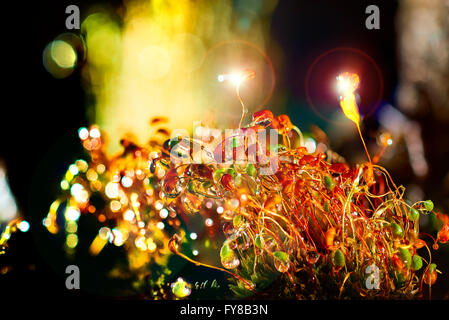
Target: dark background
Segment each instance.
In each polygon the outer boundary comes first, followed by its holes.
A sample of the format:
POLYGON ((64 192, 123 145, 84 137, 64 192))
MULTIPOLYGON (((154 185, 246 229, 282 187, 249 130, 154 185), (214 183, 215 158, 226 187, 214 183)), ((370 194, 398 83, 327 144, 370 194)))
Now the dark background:
MULTIPOLYGON (((37 245, 36 228, 41 228, 41 224, 32 215, 43 217, 57 193, 59 180, 69 164, 81 154, 77 133, 78 128, 89 124, 85 107, 85 94, 80 85, 80 78, 77 70, 69 77, 61 80, 53 78, 45 69, 42 63, 42 53, 46 45, 65 30, 65 7, 70 4, 77 4, 81 10, 81 18, 90 1, 40 1, 32 4, 17 3, 3 10, 6 26, 3 30, 2 51, 7 54, 3 65, 8 71, 3 77, 0 122, 0 159, 4 159, 11 189, 25 218, 33 223, 30 232, 13 235, 8 253, 0 257, 0 265, 10 265, 13 269, 5 275, 0 275, 1 295, 16 294, 34 296, 44 293, 53 297, 79 296, 88 297, 93 294, 85 291, 70 293, 65 288, 62 269, 56 270, 43 250, 42 245, 50 249, 51 244, 43 242, 37 245)), ((311 112, 307 105, 304 89, 306 73, 313 61, 324 51, 337 47, 354 47, 368 53, 376 62, 382 71, 384 82, 383 103, 395 103, 394 93, 397 85, 396 36, 394 21, 397 8, 397 1, 280 1, 273 14, 270 35, 273 40, 268 43, 268 54, 275 49, 282 52, 282 65, 273 65, 278 75, 275 92, 281 88, 287 96, 285 112, 291 116, 293 123, 317 123, 325 129, 328 124, 311 112), (370 4, 377 4, 381 12, 381 30, 367 30, 365 26, 365 7, 370 4)), ((419 182, 424 186, 426 194, 437 203, 447 195, 439 193, 441 179, 447 171, 447 150, 440 150, 439 154, 430 152, 431 171, 428 179, 419 182)), ((434 125, 432 113, 417 119, 424 126, 426 150, 432 150, 439 139, 447 139, 448 134, 444 124, 434 125)), ((410 166, 391 172, 397 182, 406 184, 411 181, 410 166)), ((439 276, 434 292, 435 297, 443 297, 447 289, 448 278, 439 276)), ((375 115, 367 120, 367 130, 377 128, 375 115)), ((351 155, 350 150, 337 150, 351 155)), ((356 141, 355 147, 360 148, 356 141)))

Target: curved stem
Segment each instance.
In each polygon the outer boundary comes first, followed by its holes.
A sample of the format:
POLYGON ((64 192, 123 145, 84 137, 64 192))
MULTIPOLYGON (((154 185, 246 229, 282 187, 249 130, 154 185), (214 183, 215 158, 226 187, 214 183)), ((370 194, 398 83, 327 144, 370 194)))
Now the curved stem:
POLYGON ((372 165, 371 157, 370 156, 368 151, 363 137, 361 131, 359 123, 356 123, 357 128, 361 139, 366 153, 367 157, 369 161, 370 165, 372 165))
POLYGON ((240 129, 246 112, 246 108, 242 99, 240 95, 240 82, 236 87, 236 93, 240 103, 242 107, 242 112, 241 117, 238 128, 240 129))

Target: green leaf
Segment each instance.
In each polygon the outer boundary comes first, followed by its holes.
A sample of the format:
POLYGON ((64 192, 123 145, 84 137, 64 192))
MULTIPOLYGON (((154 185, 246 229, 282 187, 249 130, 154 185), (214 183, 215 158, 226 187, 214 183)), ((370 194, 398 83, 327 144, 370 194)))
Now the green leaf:
POLYGON ((404 286, 405 282, 404 276, 400 273, 397 273, 394 279, 394 281, 396 288, 400 288, 404 286))
POLYGON ((345 265, 345 257, 343 253, 340 249, 337 249, 334 253, 332 258, 333 264, 337 266, 342 267, 345 265))
POLYGON ((433 210, 434 206, 433 202, 431 201, 433 200, 426 200, 425 202, 424 200, 424 205, 426 209, 426 210, 431 211, 433 210))
POLYGON ((412 260, 411 254, 410 254, 409 250, 403 248, 399 248, 399 256, 403 262, 404 262, 407 267, 410 267, 412 260))
POLYGON ((233 218, 233 224, 234 228, 239 228, 244 221, 244 217, 242 215, 238 215, 233 218))
POLYGON ((435 270, 437 266, 435 263, 432 263, 429 267, 429 273, 432 274, 435 270))
POLYGON ((260 248, 261 250, 263 246, 262 243, 261 235, 259 234, 258 234, 255 239, 255 243, 256 247, 260 248))
POLYGON ((414 255, 412 261, 412 269, 416 271, 420 270, 422 268, 423 262, 421 257, 417 255, 414 255))
POLYGON ((188 184, 187 188, 190 193, 195 193, 195 186, 193 181, 191 179, 188 184))
POLYGON ((225 242, 222 247, 220 251, 220 258, 223 260, 233 259, 232 258, 234 254, 234 251, 230 248, 227 242, 225 242))
POLYGON ((414 221, 416 221, 419 217, 419 211, 417 209, 413 208, 411 208, 411 209, 408 216, 409 220, 414 221))
POLYGON ((331 191, 333 190, 335 186, 335 182, 333 180, 330 176, 324 176, 324 182, 327 188, 331 191))
POLYGON ((231 141, 231 147, 233 148, 237 148, 239 143, 238 142, 238 138, 234 137, 233 137, 231 141))
POLYGON ((246 172, 249 176, 253 176, 253 177, 257 175, 257 170, 253 164, 249 163, 246 168, 246 172))
POLYGON ((236 172, 234 169, 230 168, 225 172, 229 174, 234 178, 235 178, 237 173, 236 172))
POLYGON ((212 186, 212 182, 210 181, 205 181, 202 183, 202 187, 205 189, 207 189, 212 186))
POLYGON ((391 225, 392 231, 395 236, 402 237, 404 233, 402 227, 398 224, 394 222, 392 222, 391 225))
POLYGON ((282 263, 287 264, 289 262, 289 258, 288 254, 283 251, 277 251, 273 253, 273 254, 276 259, 282 263))
POLYGON ((219 181, 221 177, 225 171, 225 169, 223 168, 218 168, 220 169, 215 170, 213 174, 213 177, 215 181, 219 181))

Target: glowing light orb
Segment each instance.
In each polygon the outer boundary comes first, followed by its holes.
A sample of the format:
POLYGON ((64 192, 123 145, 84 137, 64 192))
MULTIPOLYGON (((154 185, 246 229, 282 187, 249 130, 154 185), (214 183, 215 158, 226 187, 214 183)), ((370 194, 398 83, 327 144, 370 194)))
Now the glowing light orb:
POLYGON ((30 224, 25 220, 24 220, 20 222, 17 227, 18 227, 19 230, 23 232, 27 232, 29 230, 30 226, 30 224))
POLYGON ((359 124, 360 116, 354 93, 354 92, 358 87, 360 82, 360 78, 357 74, 345 72, 341 74, 337 77, 338 85, 338 89, 341 94, 340 101, 340 105, 346 117, 357 124, 359 124))

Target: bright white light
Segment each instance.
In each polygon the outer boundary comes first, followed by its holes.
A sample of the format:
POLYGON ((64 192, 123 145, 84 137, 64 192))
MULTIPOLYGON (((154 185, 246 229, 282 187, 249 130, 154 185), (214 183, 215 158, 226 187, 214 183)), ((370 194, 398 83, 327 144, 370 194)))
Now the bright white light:
POLYGON ((17 206, 14 198, 9 187, 9 186, 4 168, 0 164, 0 222, 8 222, 14 218, 17 214, 17 206))
POLYGON ((89 136, 89 130, 88 132, 87 128, 83 127, 81 128, 80 128, 78 132, 79 136, 80 139, 82 140, 86 140, 89 136))
POLYGON ((17 227, 18 227, 19 230, 23 232, 27 232, 29 230, 30 226, 30 224, 25 220, 24 220, 20 222, 17 227))
POLYGON ((214 223, 212 219, 211 218, 207 218, 205 222, 206 226, 211 227, 213 224, 214 223))
POLYGON ((91 138, 99 138, 101 134, 100 133, 99 129, 97 128, 93 128, 89 131, 91 132, 89 133, 91 138))
POLYGON ((345 79, 340 76, 338 76, 337 79, 337 89, 338 93, 343 94, 347 92, 350 88, 350 81, 347 79, 345 79))
POLYGON ((310 153, 314 153, 316 149, 316 144, 315 140, 311 138, 306 138, 304 144, 309 154, 310 153))
POLYGON ((193 240, 196 240, 197 238, 197 234, 193 232, 190 234, 190 238, 193 240))
POLYGON ((75 176, 76 175, 79 173, 79 170, 76 165, 73 164, 69 166, 69 170, 71 174, 75 176))
POLYGON ((131 210, 127 210, 124 214, 124 219, 128 221, 132 221, 134 219, 135 215, 133 211, 131 210))
POLYGON ((239 73, 234 73, 230 75, 229 79, 232 84, 236 86, 239 86, 241 84, 244 79, 244 77, 239 73))
POLYGON ((161 209, 159 214, 162 219, 164 219, 168 217, 169 212, 166 208, 162 208, 164 209, 161 209))
POLYGON ((163 207, 163 202, 159 200, 155 203, 155 209, 157 210, 161 210, 163 207))
POLYGON ((65 212, 65 217, 67 220, 74 221, 78 220, 80 216, 80 211, 76 208, 72 207, 68 207, 65 212))
POLYGON ((109 198, 114 199, 112 198, 117 198, 119 194, 119 187, 118 183, 110 182, 106 185, 105 192, 106 194, 109 198))
POLYGON ((243 74, 241 73, 239 73, 235 72, 237 73, 226 74, 222 74, 217 77, 218 81, 221 82, 227 81, 231 82, 234 86, 238 86, 242 83, 245 78, 243 74))
POLYGON ((99 231, 99 235, 101 239, 106 240, 110 239, 111 234, 111 230, 110 229, 106 227, 101 227, 99 231))
POLYGON ((129 177, 127 176, 123 176, 121 180, 121 182, 123 186, 123 187, 128 188, 132 186, 133 182, 133 180, 129 177))
POLYGON ((77 197, 84 189, 84 188, 81 184, 77 183, 73 184, 70 191, 72 196, 77 197))
POLYGON ((112 235, 113 241, 110 237, 110 241, 112 240, 114 244, 114 245, 119 246, 123 245, 126 239, 124 239, 123 233, 119 230, 115 228, 113 229, 112 230, 112 235))

